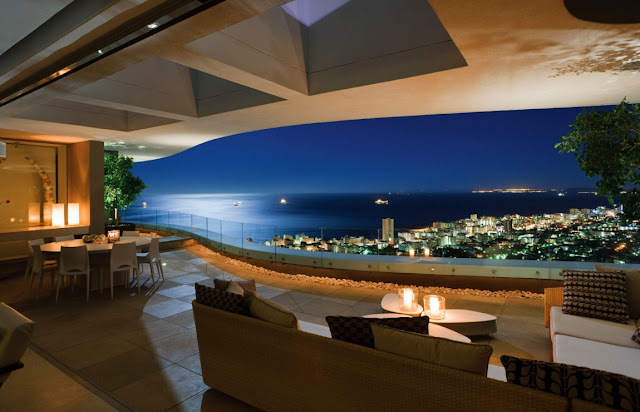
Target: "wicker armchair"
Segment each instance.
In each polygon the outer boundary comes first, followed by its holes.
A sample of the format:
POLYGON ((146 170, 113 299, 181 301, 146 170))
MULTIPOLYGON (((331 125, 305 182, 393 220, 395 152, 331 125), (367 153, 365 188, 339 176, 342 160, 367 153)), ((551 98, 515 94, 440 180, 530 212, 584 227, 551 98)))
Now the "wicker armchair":
POLYGON ((556 288, 544 288, 544 303, 545 327, 550 328, 550 312, 552 306, 562 306, 563 302, 563 289, 561 286, 556 288))

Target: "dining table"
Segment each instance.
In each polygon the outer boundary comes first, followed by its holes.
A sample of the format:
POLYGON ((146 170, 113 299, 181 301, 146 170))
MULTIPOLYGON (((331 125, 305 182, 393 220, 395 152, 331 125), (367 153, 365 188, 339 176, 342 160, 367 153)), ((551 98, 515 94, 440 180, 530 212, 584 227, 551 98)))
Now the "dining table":
MULTIPOLYGON (((97 290, 110 287, 109 278, 110 253, 114 243, 86 243, 81 239, 63 241, 46 243, 40 246, 42 253, 50 259, 59 260, 60 253, 62 247, 73 247, 86 246, 89 254, 91 268, 96 270, 91 272, 90 286, 90 290, 97 290), (102 279, 102 284, 99 280, 102 279)), ((121 237, 117 243, 135 243, 138 251, 149 247, 152 238, 144 237, 121 237)), ((128 284, 128 279, 127 272, 114 272, 114 287, 128 284)), ((83 282, 79 282, 79 287, 82 287, 83 282)))
MULTIPOLYGON (((71 240, 56 242, 44 243, 40 248, 43 253, 50 254, 59 254, 62 247, 71 247, 86 246, 89 254, 102 253, 110 253, 114 243, 86 243, 81 239, 74 239, 76 240, 71 240)), ((121 237, 117 243, 128 243, 135 242, 138 249, 150 244, 152 238, 142 237, 121 237)))

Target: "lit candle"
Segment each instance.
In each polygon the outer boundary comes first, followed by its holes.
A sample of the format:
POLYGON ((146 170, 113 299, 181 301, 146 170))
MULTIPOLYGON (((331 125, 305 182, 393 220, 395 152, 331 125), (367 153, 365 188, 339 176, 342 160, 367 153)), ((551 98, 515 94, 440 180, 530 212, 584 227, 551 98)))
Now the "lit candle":
POLYGON ((68 203, 67 207, 68 209, 68 215, 67 219, 69 225, 78 225, 80 224, 79 211, 79 203, 68 203))
POLYGON ((409 255, 412 259, 415 255, 415 251, 412 247, 410 250, 409 248, 409 255))
POLYGON ((410 309, 413 305, 413 300, 414 294, 412 289, 408 288, 404 288, 403 297, 403 302, 405 307, 410 309))
POLYGON ((430 312, 433 316, 440 316, 440 313, 438 296, 430 296, 429 300, 429 304, 430 312))
POLYGON ((52 204, 52 221, 51 225, 54 226, 61 227, 65 226, 65 205, 62 203, 52 204))
POLYGON ((425 248, 424 251, 424 255, 425 257, 429 257, 430 256, 430 252, 429 248, 425 248))

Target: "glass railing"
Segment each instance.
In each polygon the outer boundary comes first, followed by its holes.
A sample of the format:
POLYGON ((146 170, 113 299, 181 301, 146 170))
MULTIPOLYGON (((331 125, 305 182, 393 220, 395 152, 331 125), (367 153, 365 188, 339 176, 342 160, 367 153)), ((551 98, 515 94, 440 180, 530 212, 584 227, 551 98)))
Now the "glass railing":
MULTIPOLYGON (((474 258, 474 248, 442 248, 442 238, 414 238, 405 234, 411 231, 403 229, 394 230, 393 240, 382 240, 380 230, 360 228, 274 226, 223 220, 186 213, 144 209, 132 209, 121 212, 122 222, 131 223, 143 228, 170 232, 187 236, 223 252, 251 259, 258 259, 272 262, 294 264, 319 268, 383 272, 523 278, 544 279, 561 279, 562 268, 581 270, 593 270, 593 262, 546 260, 525 260, 498 258, 484 258, 480 250, 474 258), (446 257, 433 256, 437 253, 446 257)), ((640 267, 640 265, 625 265, 629 267, 640 267)))

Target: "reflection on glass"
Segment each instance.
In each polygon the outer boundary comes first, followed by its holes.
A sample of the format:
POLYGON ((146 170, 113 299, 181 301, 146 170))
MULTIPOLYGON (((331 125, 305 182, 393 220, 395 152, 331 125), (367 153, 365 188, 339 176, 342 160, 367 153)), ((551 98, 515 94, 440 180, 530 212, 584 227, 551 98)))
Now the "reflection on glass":
POLYGON ((0 217, 0 229, 18 229, 45 224, 51 224, 51 205, 56 202, 57 158, 57 147, 28 144, 21 142, 13 142, 2 139, 6 144, 6 156, 0 164, 0 217), (48 206, 41 209, 42 205, 48 206))

